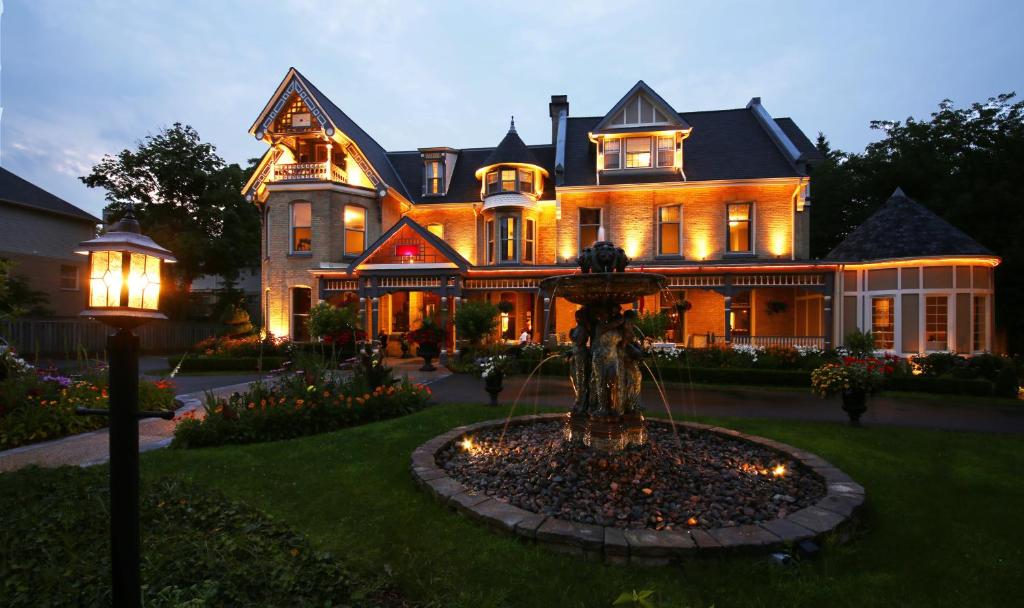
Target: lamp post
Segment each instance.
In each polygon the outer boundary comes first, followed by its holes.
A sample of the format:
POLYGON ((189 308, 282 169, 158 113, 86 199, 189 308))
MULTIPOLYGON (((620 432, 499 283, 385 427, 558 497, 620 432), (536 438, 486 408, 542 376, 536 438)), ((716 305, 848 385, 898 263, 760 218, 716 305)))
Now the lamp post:
POLYGON ((170 252, 140 233, 140 227, 130 208, 124 217, 100 237, 80 243, 78 253, 89 256, 88 306, 80 315, 95 318, 116 330, 106 338, 109 361, 109 410, 78 409, 80 415, 109 415, 111 560, 113 606, 133 608, 140 606, 139 545, 139 488, 138 419, 153 417, 173 419, 173 412, 138 412, 138 368, 139 340, 132 329, 153 319, 167 319, 158 309, 161 262, 176 262, 170 252))

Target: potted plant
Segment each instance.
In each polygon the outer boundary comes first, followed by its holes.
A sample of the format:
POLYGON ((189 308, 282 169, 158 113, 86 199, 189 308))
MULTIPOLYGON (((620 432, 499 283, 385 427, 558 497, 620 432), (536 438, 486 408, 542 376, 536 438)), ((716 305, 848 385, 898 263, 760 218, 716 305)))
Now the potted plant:
POLYGON ((505 367, 507 363, 507 358, 499 355, 484 358, 480 363, 481 375, 485 383, 485 389, 490 396, 490 405, 494 406, 498 405, 497 397, 503 389, 503 381, 505 373, 505 367))
POLYGON ((851 426, 859 426, 860 417, 866 410, 866 401, 869 396, 880 389, 886 377, 892 374, 894 370, 893 361, 888 357, 880 359, 873 357, 844 357, 838 362, 828 363, 814 370, 811 377, 812 390, 824 399, 837 394, 842 396, 842 407, 849 417, 851 426))
POLYGON ((440 352, 439 346, 444 336, 443 330, 428 318, 425 318, 420 328, 406 333, 406 339, 410 342, 417 344, 417 355, 424 359, 424 365, 419 369, 422 371, 435 371, 436 369, 431 363, 432 359, 438 356, 440 352))
POLYGON ((400 336, 399 344, 401 351, 401 358, 405 359, 410 357, 410 343, 405 333, 400 336))

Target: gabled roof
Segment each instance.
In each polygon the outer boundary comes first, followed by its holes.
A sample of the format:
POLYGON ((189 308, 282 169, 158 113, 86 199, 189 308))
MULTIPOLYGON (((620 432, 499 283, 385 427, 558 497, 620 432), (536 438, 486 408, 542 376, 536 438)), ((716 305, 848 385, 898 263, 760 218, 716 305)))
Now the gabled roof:
POLYGON ((540 166, 536 158, 519 136, 516 131, 513 117, 509 130, 506 135, 478 169, 498 164, 509 163, 516 163, 540 166))
MULTIPOLYGON (((388 157, 412 195, 411 201, 417 204, 448 203, 468 203, 480 201, 481 182, 474 174, 479 167, 486 166, 485 162, 496 148, 462 148, 458 153, 451 179, 446 193, 440 196, 423 195, 421 186, 423 178, 424 164, 419 151, 388 152, 388 157)), ((554 163, 555 149, 552 144, 527 146, 539 166, 550 174, 554 174, 554 163)), ((554 179, 543 179, 544 191, 541 196, 541 200, 555 200, 554 179)))
MULTIPOLYGON (((693 129, 683 143, 684 173, 687 181, 698 181, 792 177, 804 175, 796 169, 749 108, 736 109, 679 113, 679 117, 693 129)), ((596 145, 589 140, 588 133, 594 132, 602 117, 569 117, 567 124, 565 159, 565 186, 596 185, 596 145)), ((799 150, 808 154, 808 159, 818 158, 817 151, 805 136, 794 137, 800 130, 790 119, 780 119, 779 125, 793 141, 799 150)), ((666 173, 660 177, 654 174, 645 175, 643 179, 665 181, 683 181, 681 176, 666 173)), ((606 173, 602 178, 602 183, 611 184, 606 173)), ((630 183, 638 183, 639 179, 633 179, 630 183)))
POLYGON ((611 126, 611 121, 628 102, 640 95, 647 97, 654 107, 663 114, 672 126, 682 129, 688 129, 689 126, 679 113, 649 86, 643 80, 639 80, 593 128, 593 132, 629 130, 611 126))
MULTIPOLYGON (((284 93, 293 90, 305 101, 316 118, 330 127, 339 130, 355 143, 366 159, 387 185, 397 190, 399 194, 408 200, 412 200, 406 187, 391 164, 386 152, 376 141, 297 70, 292 66, 275 93, 250 129, 250 133, 261 137, 263 127, 260 122, 265 122, 267 116, 280 100, 284 93), (304 97, 303 92, 309 93, 304 97)), ((333 132, 328 128, 329 135, 333 132)))
MULTIPOLYGON (((470 267, 470 263, 445 241, 435 235, 407 215, 404 216, 371 245, 349 265, 349 272, 353 271, 375 253, 403 228, 407 226, 440 252, 461 270, 465 270, 470 267)), ((416 265, 408 265, 409 269, 414 269, 416 265)))
POLYGON ((898 187, 891 197, 873 214, 852 232, 826 256, 827 260, 843 262, 864 262, 868 261, 941 256, 995 256, 993 252, 922 205, 905 195, 898 187))
POLYGON ((93 224, 101 223, 100 219, 70 203, 20 177, 4 168, 0 167, 0 201, 20 206, 65 216, 93 224))

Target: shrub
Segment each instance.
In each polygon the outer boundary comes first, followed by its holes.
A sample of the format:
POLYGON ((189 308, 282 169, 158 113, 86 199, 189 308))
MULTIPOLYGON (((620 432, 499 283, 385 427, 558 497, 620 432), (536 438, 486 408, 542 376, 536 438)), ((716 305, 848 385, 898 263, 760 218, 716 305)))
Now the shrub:
POLYGON ((221 318, 221 322, 227 326, 226 335, 231 338, 240 338, 248 336, 252 334, 254 329, 248 312, 242 305, 235 303, 225 308, 225 310, 221 318))
POLYGON ((426 386, 409 384, 408 380, 397 386, 380 386, 371 391, 357 380, 342 382, 327 380, 315 370, 306 373, 284 378, 279 386, 272 388, 257 382, 244 394, 236 393, 225 399, 217 399, 208 394, 204 419, 188 415, 176 427, 172 446, 182 448, 206 447, 227 444, 241 444, 285 439, 327 432, 372 421, 396 417, 424 409, 431 393, 426 386))
MULTIPOLYGON (((306 538, 252 508, 191 483, 173 478, 142 483, 140 495, 140 518, 143 531, 141 565, 143 605, 150 607, 193 606, 302 606, 379 605, 373 600, 385 591, 383 578, 373 581, 358 579, 339 560, 315 548, 306 538)), ((0 476, 0 583, 6 607, 110 606, 109 496, 105 468, 64 467, 56 469, 28 468, 0 476)))
POLYGON ((866 331, 854 330, 844 336, 844 345, 852 356, 868 356, 873 354, 876 348, 875 337, 871 331, 866 331))
POLYGON ((493 333, 497 326, 498 308, 489 302, 469 300, 463 302, 456 312, 454 323, 459 336, 469 341, 471 345, 478 346, 483 339, 493 333))
POLYGON ((1010 366, 1005 366, 1000 371, 994 382, 993 390, 993 394, 998 397, 1009 398, 1017 398, 1020 391, 1019 379, 1016 370, 1010 366))
POLYGON ((257 357, 261 356, 282 357, 289 357, 293 349, 292 343, 288 339, 268 337, 262 339, 258 336, 249 336, 244 338, 214 337, 203 340, 195 344, 191 350, 192 354, 208 357, 257 357))
POLYGON ((670 322, 668 315, 662 312, 646 312, 637 316, 634 322, 636 327, 644 337, 655 340, 662 339, 666 336, 668 327, 670 322))

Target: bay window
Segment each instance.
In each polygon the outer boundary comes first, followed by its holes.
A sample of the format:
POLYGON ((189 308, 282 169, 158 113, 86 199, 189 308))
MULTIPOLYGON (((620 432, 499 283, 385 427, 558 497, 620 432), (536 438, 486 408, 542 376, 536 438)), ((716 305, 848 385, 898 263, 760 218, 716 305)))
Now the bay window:
POLYGON ((494 194, 504 192, 521 192, 527 194, 534 194, 536 181, 535 172, 530 169, 502 168, 487 172, 485 179, 485 194, 494 194))
POLYGON ((500 176, 501 190, 504 192, 514 192, 516 189, 516 169, 504 169, 500 171, 500 176))
POLYGON ((486 190, 487 194, 491 194, 499 192, 498 177, 498 171, 491 171, 486 176, 486 190))
POLYGON ((581 251, 585 248, 590 247, 597 241, 599 229, 601 225, 601 209, 595 209, 581 208, 579 211, 579 237, 578 250, 581 251))
POLYGON ((517 241, 518 223, 518 218, 514 216, 504 216, 499 219, 499 262, 514 262, 518 261, 518 245, 517 241))
POLYGON ((366 210, 362 207, 349 205, 344 208, 343 216, 344 224, 344 251, 345 255, 359 255, 365 250, 366 210))
POLYGON ((527 218, 524 222, 524 249, 523 262, 534 262, 535 231, 535 220, 527 218))
POLYGON ((626 168, 647 168, 652 166, 651 161, 651 137, 632 137, 625 139, 625 164, 626 168))
POLYGON ((729 203, 727 207, 727 253, 752 253, 752 203, 729 203))
POLYGON ((291 253, 307 253, 311 252, 311 203, 303 201, 296 201, 291 204, 290 222, 291 224, 291 253))
POLYGON ((681 245, 682 234, 681 225, 681 205, 659 207, 658 212, 658 255, 672 256, 680 254, 682 250, 681 245))
POLYGON ((518 173, 519 175, 519 191, 525 193, 532 194, 534 190, 534 172, 531 170, 523 169, 519 169, 518 173))
POLYGON ((495 256, 495 223, 493 219, 486 221, 485 227, 486 239, 486 264, 493 264, 495 256))

